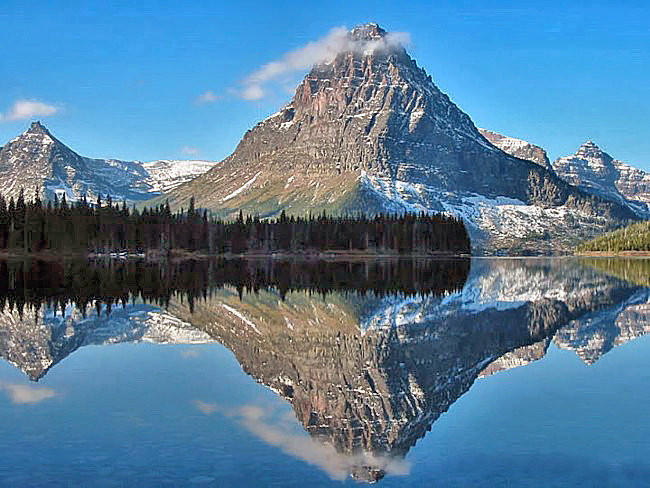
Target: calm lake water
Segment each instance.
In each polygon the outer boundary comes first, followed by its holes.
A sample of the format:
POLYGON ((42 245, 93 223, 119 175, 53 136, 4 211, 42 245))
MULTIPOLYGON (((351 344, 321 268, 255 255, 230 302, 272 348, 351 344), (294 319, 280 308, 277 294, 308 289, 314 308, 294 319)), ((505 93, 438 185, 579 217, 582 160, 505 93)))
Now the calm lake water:
POLYGON ((212 261, 162 265, 142 263, 0 262, 0 484, 4 486, 336 486, 376 481, 385 486, 647 486, 650 475, 650 337, 650 260, 565 258, 326 262, 212 261))

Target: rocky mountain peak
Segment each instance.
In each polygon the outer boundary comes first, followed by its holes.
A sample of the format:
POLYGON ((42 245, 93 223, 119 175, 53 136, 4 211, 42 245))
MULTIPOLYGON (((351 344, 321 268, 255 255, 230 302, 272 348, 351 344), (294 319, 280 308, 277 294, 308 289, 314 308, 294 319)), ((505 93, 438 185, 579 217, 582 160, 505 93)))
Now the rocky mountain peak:
POLYGON ((33 121, 30 126, 25 133, 25 134, 29 134, 46 135, 52 137, 51 134, 45 126, 39 121, 33 121))
POLYGON ((580 146, 575 156, 581 157, 587 159, 603 159, 609 156, 601 150, 599 146, 591 140, 588 140, 580 146))
POLYGON ((79 155, 59 140, 39 121, 34 121, 27 130, 0 148, 0 192, 6 198, 17 197, 22 189, 27 199, 33 198, 37 191, 41 198, 53 199, 56 194, 60 199, 64 193, 68 201, 75 201, 84 195, 92 200, 99 194, 110 194, 115 201, 142 201, 158 196, 161 192, 175 187, 208 170, 214 163, 199 161, 155 161, 150 163, 86 158, 79 155))
POLYGON ((602 221, 633 218, 633 214, 626 209, 581 193, 558 178, 550 169, 540 148, 541 164, 510 155, 491 144, 481 135, 469 116, 435 85, 431 77, 410 56, 404 46, 408 41, 408 35, 384 30, 376 24, 367 24, 340 35, 328 59, 314 66, 298 86, 291 102, 247 132, 231 155, 210 171, 166 196, 175 208, 186 206, 193 196, 198 205, 226 218, 240 212, 271 216, 284 211, 297 215, 322 212, 342 214, 358 212, 448 212, 467 219, 474 243, 486 247, 529 245, 528 233, 545 236, 544 243, 558 242, 553 236, 575 237, 565 233, 567 222, 558 221, 554 207, 565 207, 562 213, 589 223, 595 214, 602 221), (498 229, 517 228, 518 236, 515 241, 505 232, 494 232, 498 229), (539 212, 545 213, 544 226, 540 224, 539 212))
POLYGON ((650 217, 650 174, 613 158, 596 144, 592 140, 588 140, 580 146, 575 154, 559 158, 553 163, 553 167, 560 178, 588 192, 621 202, 630 208, 634 213, 643 218, 650 217))
POLYGON ((47 130, 43 124, 39 121, 38 120, 32 122, 29 130, 34 131, 39 130, 44 131, 42 130, 47 130))
POLYGON ((383 38, 386 36, 387 32, 376 23, 369 23, 367 24, 359 25, 355 27, 350 31, 349 36, 352 40, 357 41, 362 41, 375 40, 383 38))

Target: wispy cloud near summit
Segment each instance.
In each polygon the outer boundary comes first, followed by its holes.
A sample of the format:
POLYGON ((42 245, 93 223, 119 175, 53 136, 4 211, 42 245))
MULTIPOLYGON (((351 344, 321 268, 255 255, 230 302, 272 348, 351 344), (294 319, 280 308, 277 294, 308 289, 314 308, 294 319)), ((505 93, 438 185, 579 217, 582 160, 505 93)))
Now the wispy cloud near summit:
POLYGON ((351 39, 348 28, 343 26, 331 29, 327 35, 319 39, 312 41, 301 47, 288 52, 280 58, 265 64, 251 74, 243 81, 242 86, 238 93, 240 97, 246 100, 259 100, 268 94, 270 83, 280 81, 284 78, 298 72, 307 70, 316 64, 332 61, 339 53, 347 51, 355 51, 371 54, 377 50, 400 45, 407 45, 410 41, 410 34, 402 32, 391 32, 380 38, 368 39, 351 39))
POLYGON ((59 107, 38 101, 34 100, 17 100, 8 112, 4 114, 0 113, 0 121, 13 121, 27 119, 39 116, 48 116, 56 114, 60 111, 59 107))

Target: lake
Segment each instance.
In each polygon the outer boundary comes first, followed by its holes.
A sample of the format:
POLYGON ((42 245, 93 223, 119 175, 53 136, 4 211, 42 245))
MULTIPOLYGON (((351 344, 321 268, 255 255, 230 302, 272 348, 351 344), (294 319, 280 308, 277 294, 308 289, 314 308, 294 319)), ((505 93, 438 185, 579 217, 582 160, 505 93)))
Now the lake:
POLYGON ((586 258, 478 259, 411 259, 334 261, 210 260, 165 264, 136 261, 0 261, 0 483, 4 486, 334 486, 372 482, 387 486, 646 486, 650 475, 650 421, 646 420, 650 394, 650 259, 586 258))

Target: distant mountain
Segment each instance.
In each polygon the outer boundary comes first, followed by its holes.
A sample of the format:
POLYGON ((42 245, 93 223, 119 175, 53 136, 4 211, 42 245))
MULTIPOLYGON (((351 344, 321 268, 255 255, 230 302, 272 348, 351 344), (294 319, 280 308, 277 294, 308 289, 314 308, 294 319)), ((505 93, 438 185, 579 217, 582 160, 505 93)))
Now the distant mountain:
POLYGON ((17 197, 22 188, 27 198, 32 198, 37 191, 42 198, 53 199, 56 194, 60 198, 65 194, 68 201, 78 200, 84 195, 93 200, 100 194, 104 197, 110 193, 114 201, 138 202, 151 199, 186 182, 210 169, 215 163, 204 161, 158 161, 143 163, 136 161, 123 161, 112 159, 93 159, 80 156, 56 138, 39 122, 33 122, 27 131, 0 148, 0 191, 6 198, 17 197))
POLYGON ((487 129, 478 128, 479 132, 492 144, 508 154, 515 157, 533 162, 541 166, 550 171, 553 171, 553 168, 544 149, 527 141, 503 135, 487 129))
POLYGON ((553 167, 558 176, 569 183, 578 187, 584 191, 617 201, 626 206, 638 215, 645 218, 650 217, 650 174, 618 160, 603 151, 592 141, 588 141, 581 145, 577 152, 573 155, 560 158, 553 162, 553 167))
POLYGON ((272 216, 284 211, 290 214, 367 212, 445 211, 466 219, 476 249, 488 252, 547 252, 568 250, 578 241, 635 216, 626 206, 581 192, 538 164, 510 156, 489 143, 465 114, 441 91, 392 36, 374 23, 354 28, 348 35, 348 48, 330 60, 314 66, 299 85, 291 102, 246 133, 233 154, 207 173, 171 191, 168 196, 175 207, 185 206, 193 195, 199 205, 227 218, 239 212, 272 216))
POLYGON ((650 333, 650 290, 642 289, 624 302, 600 311, 595 311, 570 323, 565 327, 559 330, 553 340, 559 348, 574 351, 585 364, 591 365, 612 349, 625 343, 650 333))

